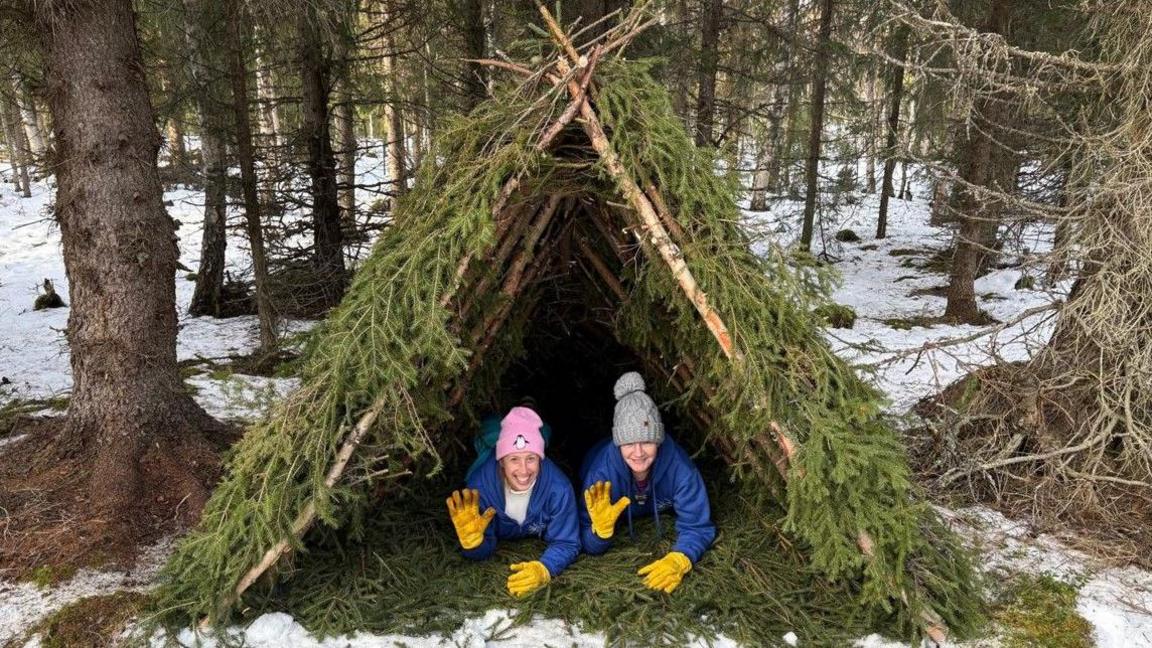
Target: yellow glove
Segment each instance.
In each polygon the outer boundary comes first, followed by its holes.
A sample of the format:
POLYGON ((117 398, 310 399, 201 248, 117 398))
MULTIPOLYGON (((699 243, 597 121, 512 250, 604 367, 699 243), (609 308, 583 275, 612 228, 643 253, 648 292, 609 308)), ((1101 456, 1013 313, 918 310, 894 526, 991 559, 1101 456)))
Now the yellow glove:
POLYGON ((679 585, 683 577, 692 567, 691 562, 686 555, 680 552, 671 551, 662 558, 642 567, 637 573, 645 576, 644 583, 649 588, 670 593, 679 585))
POLYGON ((602 539, 608 539, 612 537, 616 521, 621 513, 632 501, 626 496, 622 497, 614 504, 610 503, 611 491, 611 482, 600 481, 595 483, 585 491, 584 496, 586 505, 590 515, 592 528, 595 534, 602 539))
POLYGON ((481 515, 479 511, 479 492, 474 489, 464 489, 460 491, 454 491, 447 500, 447 507, 461 546, 466 550, 474 549, 482 543, 485 530, 495 514, 495 509, 490 507, 481 515))
POLYGON ((545 565, 539 561, 531 561, 512 564, 510 568, 514 573, 508 577, 507 586, 509 593, 519 598, 527 595, 542 587, 550 582, 551 576, 545 565))

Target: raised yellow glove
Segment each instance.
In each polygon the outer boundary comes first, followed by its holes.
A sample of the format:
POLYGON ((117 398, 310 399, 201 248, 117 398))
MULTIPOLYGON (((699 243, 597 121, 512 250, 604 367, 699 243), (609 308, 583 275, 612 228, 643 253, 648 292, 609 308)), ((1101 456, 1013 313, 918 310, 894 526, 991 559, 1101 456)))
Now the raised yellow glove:
POLYGON ((671 551, 662 558, 642 567, 637 573, 645 576, 644 583, 649 588, 670 593, 679 585, 684 575, 692 569, 692 564, 686 555, 680 552, 671 551))
POLYGON ((539 561, 531 561, 512 564, 510 568, 514 573, 508 577, 507 586, 509 593, 517 597, 523 597, 542 587, 550 582, 551 576, 545 565, 539 561))
POLYGON ((479 511, 479 492, 473 488, 454 491, 447 501, 447 507, 461 546, 466 550, 474 549, 482 543, 485 530, 495 514, 495 509, 490 507, 481 515, 479 511))
POLYGON ((622 497, 614 504, 610 503, 611 491, 611 482, 605 481, 600 481, 595 483, 584 492, 585 502, 590 515, 592 528, 595 534, 602 539, 608 539, 613 536, 615 524, 620 514, 632 501, 626 496, 622 497))

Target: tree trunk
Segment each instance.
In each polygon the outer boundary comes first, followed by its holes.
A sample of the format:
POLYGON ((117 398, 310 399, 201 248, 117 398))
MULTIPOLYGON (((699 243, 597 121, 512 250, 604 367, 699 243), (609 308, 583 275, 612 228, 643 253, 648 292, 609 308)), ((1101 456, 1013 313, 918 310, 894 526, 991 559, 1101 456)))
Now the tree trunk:
POLYGON ((267 263, 262 229, 260 201, 249 110, 248 73, 245 44, 248 39, 246 27, 251 22, 242 2, 232 0, 229 4, 231 18, 228 22, 230 71, 238 160, 240 165, 246 227, 253 263, 254 286, 260 330, 260 346, 257 352, 267 355, 276 349, 275 312, 269 295, 267 263))
POLYGON ((869 126, 864 133, 865 140, 863 148, 866 156, 865 193, 872 194, 876 192, 876 168, 878 125, 883 108, 878 105, 880 99, 878 95, 878 87, 880 83, 878 63, 871 66, 868 84, 868 108, 870 117, 868 121, 869 126))
POLYGON ((942 226, 954 221, 949 212, 949 207, 950 197, 952 193, 951 185, 951 181, 942 177, 937 177, 934 182, 932 193, 930 219, 930 224, 934 226, 942 226))
MULTIPOLYGON (((182 112, 183 101, 174 103, 171 113, 164 118, 164 133, 167 145, 168 157, 168 162, 171 167, 183 169, 187 162, 187 153, 182 122, 182 112)), ((163 60, 158 67, 159 82, 161 91, 164 96, 182 96, 186 91, 173 82, 172 68, 169 62, 163 60)))
POLYGON ((772 103, 769 109, 767 140, 764 144, 765 164, 764 168, 765 176, 763 183, 767 190, 778 190, 781 164, 781 148, 780 144, 782 139, 784 114, 787 100, 786 88, 790 85, 787 81, 775 83, 772 94, 772 103))
POLYGON ((339 144, 338 200, 342 219, 348 223, 354 222, 356 205, 355 200, 355 191, 356 177, 355 166, 357 142, 354 130, 353 111, 351 106, 352 96, 342 92, 340 100, 333 108, 336 137, 339 144))
POLYGON ((183 166, 187 158, 187 151, 183 132, 180 120, 176 117, 168 119, 166 127, 166 137, 170 152, 170 159, 172 166, 183 166))
POLYGON ((30 179, 23 140, 23 136, 17 124, 18 116, 15 108, 6 95, 0 97, 0 117, 3 121, 4 133, 13 174, 13 179, 16 191, 26 197, 31 197, 30 184, 30 179))
POLYGON ((773 88, 773 97, 769 117, 770 124, 768 149, 769 154, 767 186, 774 191, 780 191, 782 169, 786 156, 785 142, 790 142, 790 133, 794 120, 796 98, 799 94, 794 91, 796 80, 794 51, 797 47, 799 10, 799 0, 790 0, 788 6, 787 21, 790 42, 782 48, 782 57, 777 67, 778 75, 773 88))
POLYGON ((31 156, 36 161, 42 160, 47 150, 45 139, 39 125, 35 108, 35 103, 31 95, 27 91, 26 86, 19 72, 14 70, 11 75, 13 95, 16 99, 23 128, 31 156))
MULTIPOLYGON (((382 41, 384 52, 382 61, 384 81, 387 92, 386 100, 383 106, 384 119, 388 133, 385 149, 387 174, 392 187, 392 196, 397 198, 405 193, 407 187, 405 161, 405 133, 402 113, 399 104, 399 96, 400 86, 398 82, 399 67, 397 63, 396 47, 390 32, 386 31, 382 41)), ((390 15, 386 4, 385 18, 386 22, 390 15)))
MULTIPOLYGON (((1053 246, 1049 259, 1044 281, 1046 286, 1051 287, 1063 279, 1068 271, 1069 245, 1072 235, 1070 218, 1066 215, 1061 215, 1056 220, 1053 246)), ((1076 167, 1076 163, 1073 159, 1069 158, 1065 165, 1060 190, 1059 206, 1065 210, 1071 202, 1072 182, 1072 175, 1076 167)))
POLYGON ((581 39, 590 39, 600 36, 612 26, 612 22, 602 20, 611 13, 618 10, 623 10, 631 4, 631 0, 570 0, 565 4, 564 21, 579 19, 580 28, 590 27, 581 35, 581 39))
MULTIPOLYGON (((690 124, 689 107, 691 89, 690 56, 673 56, 670 61, 670 75, 672 106, 673 110, 686 126, 690 124)), ((676 24, 675 29, 678 49, 683 52, 691 51, 693 38, 691 30, 692 18, 688 0, 676 0, 675 5, 676 24)))
POLYGON ((329 127, 329 97, 331 77, 331 61, 325 54, 317 16, 314 9, 310 7, 301 13, 298 25, 299 30, 302 91, 301 115, 302 119, 302 135, 308 146, 307 166, 310 179, 313 208, 314 259, 320 277, 325 305, 335 306, 342 298, 347 278, 343 255, 343 243, 337 187, 335 162, 329 127))
MULTIPOLYGON (((154 456, 176 446, 187 448, 200 438, 196 432, 216 425, 183 389, 176 361, 175 275, 177 259, 175 225, 164 209, 156 160, 160 144, 146 83, 130 0, 78 1, 36 4, 36 32, 41 40, 46 72, 47 95, 56 134, 56 216, 61 229, 64 262, 70 286, 70 307, 67 331, 74 385, 59 449, 92 455, 90 506, 115 531, 130 534, 141 499, 155 502, 158 492, 141 492, 144 453, 154 456)), ((185 491, 184 510, 198 510, 207 493, 198 481, 180 479, 188 471, 181 454, 160 456, 166 480, 159 485, 185 491)))
MULTIPOLYGON (((1004 115, 1004 97, 987 96, 979 98, 973 108, 973 119, 979 127, 971 130, 972 138, 963 149, 967 155, 961 166, 961 182, 957 186, 957 209, 961 222, 955 245, 944 317, 960 322, 977 324, 989 322, 988 316, 980 310, 976 301, 974 282, 987 251, 985 246, 990 237, 995 235, 1001 200, 976 194, 979 189, 990 189, 995 187, 998 144, 992 140, 1004 115)), ((1006 36, 1011 14, 1011 0, 993 0, 986 31, 1006 36)))
POLYGON ((750 211, 766 211, 768 207, 767 197, 771 178, 769 157, 771 152, 768 138, 757 142, 758 152, 756 160, 756 167, 751 188, 750 211))
POLYGON ((209 0, 184 0, 187 39, 190 51, 190 69, 195 98, 200 118, 201 151, 205 193, 205 200, 201 252, 193 295, 189 307, 189 314, 196 315, 220 316, 227 242, 226 222, 227 204, 227 82, 224 76, 227 61, 219 47, 226 19, 220 3, 209 0))
POLYGON ((806 192, 804 216, 800 244, 805 249, 810 249, 813 234, 817 197, 819 163, 820 159, 827 72, 830 55, 829 47, 832 27, 833 0, 822 0, 818 44, 813 76, 813 90, 806 171, 806 192))
MULTIPOLYGON (((981 206, 982 224, 978 248, 976 272, 976 277, 982 277, 990 271, 998 258, 1003 242, 998 238, 999 224, 1004 221, 1005 200, 997 198, 981 206)), ((1005 149, 1001 146, 995 146, 991 158, 991 187, 999 195, 1010 195, 1016 193, 1020 159, 1015 151, 1005 149)), ((1010 141, 1012 137, 1005 134, 1005 140, 1010 141)))
POLYGON ((258 126, 265 152, 261 167, 264 171, 265 181, 259 189, 260 200, 265 209, 278 212, 277 189, 281 174, 279 170, 284 146, 280 116, 272 77, 271 64, 263 54, 260 44, 259 35, 262 30, 257 29, 254 47, 255 53, 256 81, 259 110, 258 126))
POLYGON ((256 47, 256 67, 257 93, 260 106, 260 118, 259 122, 260 134, 266 138, 269 146, 278 149, 282 146, 281 127, 279 112, 277 105, 270 67, 260 48, 256 47))
MULTIPOLYGON (((465 57, 469 59, 482 59, 486 57, 485 34, 483 15, 483 0, 462 0, 460 11, 465 48, 465 57)), ((486 65, 470 61, 465 63, 464 94, 464 113, 468 112, 486 98, 488 78, 486 65)))
MULTIPOLYGON (((893 63, 891 70, 891 87, 889 95, 889 107, 887 119, 887 128, 883 175, 876 234, 876 238, 881 239, 886 238, 889 200, 893 193, 893 177, 895 169, 899 136, 899 126, 905 71, 903 63, 893 63)), ((894 36, 892 55, 895 60, 902 62, 907 54, 908 29, 901 25, 894 36)))
MULTIPOLYGON (((335 135, 338 146, 338 200, 342 220, 349 224, 354 224, 356 207, 355 196, 356 173, 355 168, 357 144, 354 128, 354 107, 355 93, 351 87, 351 70, 349 41, 352 37, 342 38, 338 41, 333 57, 338 67, 337 79, 336 102, 333 108, 335 135)), ((355 10, 350 21, 355 25, 355 10)))
MULTIPOLYGON (((164 131, 167 144, 169 164, 173 167, 181 168, 187 163, 187 153, 183 129, 181 111, 176 110, 174 114, 170 114, 165 121, 164 131)), ((174 87, 168 66, 163 64, 160 69, 160 81, 162 93, 176 93, 181 91, 174 87)))
POLYGON ((701 49, 697 74, 698 92, 696 110, 696 119, 695 142, 697 146, 715 146, 714 135, 716 88, 719 53, 718 48, 724 7, 723 0, 704 0, 702 8, 701 41, 701 49))

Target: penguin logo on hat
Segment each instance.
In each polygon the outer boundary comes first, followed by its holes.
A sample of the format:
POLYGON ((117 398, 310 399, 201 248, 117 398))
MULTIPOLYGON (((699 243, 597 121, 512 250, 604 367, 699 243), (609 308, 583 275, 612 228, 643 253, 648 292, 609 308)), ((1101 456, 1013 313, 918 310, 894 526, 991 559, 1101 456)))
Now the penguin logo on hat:
POLYGON ((514 440, 513 445, 517 450, 522 450, 528 446, 528 442, 523 435, 517 435, 516 439, 514 440))

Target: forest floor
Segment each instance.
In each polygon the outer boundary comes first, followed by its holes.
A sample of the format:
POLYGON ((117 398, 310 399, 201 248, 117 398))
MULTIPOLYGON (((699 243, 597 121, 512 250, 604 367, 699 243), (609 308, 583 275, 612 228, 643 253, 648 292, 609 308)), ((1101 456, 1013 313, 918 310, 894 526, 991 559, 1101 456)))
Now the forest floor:
MULTIPOLYGON (((856 310, 857 320, 852 329, 829 329, 829 339, 840 354, 861 365, 890 397, 892 412, 905 413, 918 399, 934 393, 975 366, 1024 358, 1045 342, 1051 323, 1044 312, 1004 326, 996 334, 946 345, 942 341, 973 335, 978 328, 937 323, 945 302, 938 288, 948 281, 938 253, 948 247, 952 231, 929 225, 926 200, 893 200, 887 240, 873 240, 877 196, 840 193, 840 205, 825 209, 823 233, 828 245, 818 242, 812 248, 831 259, 844 277, 834 299, 856 310), (851 228, 862 241, 835 242, 834 233, 851 228)), ((1042 533, 1027 522, 1011 519, 986 507, 939 502, 941 512, 979 556, 981 567, 996 585, 992 635, 956 646, 1096 645, 1102 648, 1152 647, 1152 572, 1114 563, 1086 550, 1074 532, 1042 533), (1043 637, 1059 621, 1071 630, 1049 643, 1043 637)), ((68 295, 58 231, 51 217, 51 187, 38 182, 32 198, 19 198, 7 183, 0 187, 0 413, 17 408, 44 415, 58 414, 65 405, 71 379, 65 338, 67 308, 33 311, 32 304, 45 277, 51 279, 62 296, 68 295)), ((172 545, 170 539, 146 549, 132 570, 82 569, 62 579, 48 572, 17 583, 0 576, 0 646, 19 645, 41 646, 37 625, 71 622, 96 637, 110 614, 98 605, 75 607, 76 601, 132 601, 121 593, 146 591, 172 545), (59 610, 92 610, 68 621, 59 610)), ((186 381, 198 401, 215 417, 241 422, 257 417, 270 403, 296 386, 294 379, 244 374, 232 360, 256 348, 257 326, 254 316, 217 320, 185 315, 194 284, 177 275, 177 303, 181 314, 177 356, 186 363, 186 381)), ((572 646, 602 646, 606 637, 546 618, 509 631, 509 612, 498 608, 464 621, 455 632, 427 637, 362 634, 318 640, 287 614, 269 612, 235 633, 247 646, 286 648, 366 648, 382 646, 539 646, 558 641, 572 646)), ((1003 323, 1060 298, 1067 285, 1048 290, 1014 289, 1022 275, 1036 275, 1028 260, 1051 245, 1051 231, 1041 226, 1025 226, 1014 232, 1000 268, 977 281, 981 307, 1003 323)), ((166 193, 170 212, 180 223, 181 262, 194 270, 199 254, 202 193, 178 188, 166 193)), ((745 213, 753 238, 787 243, 797 236, 801 204, 779 199, 768 213, 745 213)), ((230 240, 230 273, 246 275, 246 243, 239 235, 230 240)), ((867 648, 893 648, 906 645, 869 635, 856 643, 867 648)), ((6 447, 22 441, 0 424, 0 462, 6 447)), ((805 636, 782 635, 781 644, 805 646, 805 636)), ((0 507, 0 542, 4 542, 4 511, 0 507)), ((304 330, 308 323, 292 323, 291 330, 304 330)), ((735 646, 723 638, 711 645, 735 646)), ((926 196, 926 189, 913 185, 917 195, 926 196)))

